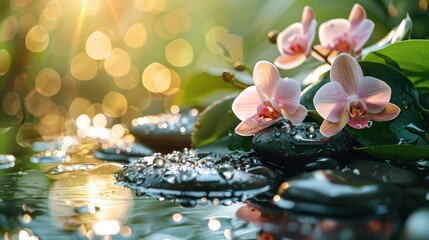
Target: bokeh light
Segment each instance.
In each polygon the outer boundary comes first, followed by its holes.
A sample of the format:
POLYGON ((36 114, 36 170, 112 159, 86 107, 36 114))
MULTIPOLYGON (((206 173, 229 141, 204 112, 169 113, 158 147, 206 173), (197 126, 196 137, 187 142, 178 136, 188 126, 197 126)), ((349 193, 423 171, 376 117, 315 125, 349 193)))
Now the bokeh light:
POLYGON ((49 43, 49 35, 47 31, 43 26, 39 25, 34 25, 28 32, 25 39, 25 43, 28 50, 34 52, 40 52, 44 51, 47 47, 49 43))
POLYGON ((72 76, 79 80, 83 80, 84 81, 92 79, 97 75, 98 71, 98 65, 97 61, 87 55, 86 52, 81 52, 76 55, 72 60, 70 66, 70 72, 72 76))
POLYGON ((127 99, 121 94, 117 92, 112 91, 105 95, 102 102, 103 111, 107 114, 113 117, 119 117, 123 115, 124 115, 127 109, 127 99))
POLYGON ((193 58, 193 49, 190 43, 186 40, 182 38, 181 38, 171 41, 166 47, 166 57, 169 63, 174 66, 179 67, 183 67, 188 65, 192 62, 193 58))
POLYGON ((45 96, 52 96, 56 94, 60 91, 61 87, 61 79, 59 75, 54 69, 48 68, 43 68, 38 74, 35 80, 35 86, 37 91, 41 94, 45 96))
POLYGON ((112 46, 112 44, 110 38, 104 33, 100 31, 94 31, 88 38, 85 45, 86 53, 92 58, 96 60, 101 60, 107 58, 110 54, 112 46))
POLYGON ((104 63, 104 67, 107 73, 114 77, 119 77, 123 76, 129 72, 131 67, 131 59, 128 53, 125 51, 119 48, 114 48, 113 50, 112 48, 110 55, 105 59, 104 63))
POLYGON ((10 55, 8 51, 4 49, 0 49, 0 76, 1 76, 5 75, 8 71, 10 67, 11 63, 11 59, 10 55))
POLYGON ((147 37, 147 33, 145 28, 143 24, 141 23, 135 23, 128 29, 124 36, 124 42, 130 47, 134 48, 138 48, 143 46, 145 42, 147 37))

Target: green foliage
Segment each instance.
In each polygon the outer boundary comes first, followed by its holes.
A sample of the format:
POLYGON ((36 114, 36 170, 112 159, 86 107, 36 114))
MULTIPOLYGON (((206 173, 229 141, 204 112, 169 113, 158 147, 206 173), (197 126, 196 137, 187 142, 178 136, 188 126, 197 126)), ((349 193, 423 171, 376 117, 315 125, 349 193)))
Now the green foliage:
POLYGON ((429 148, 415 145, 405 144, 391 144, 389 145, 383 145, 364 147, 355 148, 355 150, 361 151, 370 155, 384 159, 393 160, 410 161, 414 161, 422 159, 427 159, 429 156, 429 148))
POLYGON ((371 53, 365 57, 364 61, 382 63, 392 66, 409 78, 420 95, 420 100, 423 107, 429 108, 429 41, 425 40, 410 40, 408 41, 398 42, 378 51, 371 53))
POLYGON ((240 91, 240 89, 224 81, 221 76, 215 76, 208 73, 199 73, 188 79, 187 84, 183 88, 185 94, 182 100, 181 105, 188 106, 200 106, 205 107, 216 100, 226 95, 238 92, 240 91))
POLYGON ((237 135, 234 131, 235 127, 241 122, 234 114, 231 109, 232 103, 237 95, 234 94, 218 100, 204 110, 200 115, 197 123, 192 135, 192 145, 197 149, 208 149, 210 152, 225 153, 235 150, 240 150, 247 151, 251 149, 251 137, 244 137, 237 135))

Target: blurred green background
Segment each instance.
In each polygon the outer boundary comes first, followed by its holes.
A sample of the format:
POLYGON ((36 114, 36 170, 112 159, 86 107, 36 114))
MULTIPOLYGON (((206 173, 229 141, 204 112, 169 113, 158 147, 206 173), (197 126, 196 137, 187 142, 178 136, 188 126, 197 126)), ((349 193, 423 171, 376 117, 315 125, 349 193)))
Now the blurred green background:
MULTIPOLYGON (((238 72, 232 69, 235 62, 241 62, 251 70, 258 60, 272 61, 278 56, 277 47, 269 42, 267 35, 272 30, 280 31, 292 23, 300 21, 303 7, 307 5, 313 7, 319 25, 332 18, 347 18, 354 4, 359 3, 366 9, 368 18, 375 22, 375 30, 367 45, 374 43, 384 36, 409 13, 413 23, 412 38, 429 38, 427 0, 364 0, 360 1, 316 0, 296 1, 274 0, 226 0, 210 1, 188 0, 73 0, 12 0, 0 2, 0 153, 12 153, 20 151, 29 140, 42 138, 48 140, 61 135, 76 135, 76 119, 84 114, 91 119, 102 113, 110 126, 114 123, 121 123, 128 127, 136 117, 165 112, 169 110, 178 111, 178 107, 198 106, 202 108, 215 99, 239 90, 224 82, 220 76, 224 70, 234 71, 241 80, 251 82, 250 72, 238 72)), ((282 75, 302 81, 306 75, 321 63, 311 60, 302 66, 292 70, 282 71, 282 75)))

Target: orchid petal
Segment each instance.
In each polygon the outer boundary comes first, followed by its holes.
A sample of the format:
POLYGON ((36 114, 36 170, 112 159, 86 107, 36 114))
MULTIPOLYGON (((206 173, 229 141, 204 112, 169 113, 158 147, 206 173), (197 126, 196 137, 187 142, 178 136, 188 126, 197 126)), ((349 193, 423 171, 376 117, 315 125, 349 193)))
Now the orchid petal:
POLYGON ((362 129, 367 128, 369 127, 369 123, 370 119, 367 117, 361 117, 357 118, 352 118, 348 120, 348 125, 356 129, 362 129))
POLYGON ((314 20, 313 20, 310 25, 307 31, 304 30, 304 36, 307 42, 307 48, 305 52, 308 59, 309 55, 310 57, 312 44, 313 43, 315 36, 317 22, 314 20))
POLYGON ((338 19, 333 19, 328 21, 321 24, 319 28, 319 39, 322 46, 329 47, 333 47, 335 39, 340 35, 345 34, 343 33, 348 33, 350 27, 350 23, 345 19, 337 18, 338 19))
POLYGON ((305 62, 307 58, 304 52, 303 54, 286 55, 282 55, 276 58, 274 62, 275 65, 282 69, 291 69, 296 67, 300 65, 304 62, 305 62))
POLYGON ((274 65, 267 61, 259 61, 255 66, 253 74, 254 84, 255 85, 259 95, 262 100, 270 99, 274 96, 275 88, 279 79, 280 79, 280 75, 277 69, 274 65))
POLYGON ((300 99, 301 88, 299 83, 296 80, 288 78, 284 78, 286 79, 281 79, 277 84, 275 93, 274 94, 274 100, 283 108, 287 111, 292 113, 296 111, 297 111, 299 105, 300 99))
POLYGON ((331 68, 330 75, 331 81, 338 81, 341 85, 344 90, 347 94, 347 95, 352 96, 356 94, 357 88, 357 84, 360 79, 363 78, 363 73, 361 68, 357 61, 350 55, 345 53, 340 53, 336 58, 333 63, 331 68))
POLYGON ((371 119, 377 121, 389 121, 395 118, 400 114, 401 110, 397 105, 390 103, 388 103, 383 111, 380 112, 375 114, 369 113, 368 113, 364 115, 371 119))
POLYGON ((279 33, 277 37, 277 47, 280 53, 284 53, 285 51, 284 47, 289 45, 291 38, 295 36, 299 36, 303 35, 303 27, 301 23, 293 23, 293 24, 289 26, 279 33))
POLYGON ((255 86, 251 86, 243 90, 232 103, 232 109, 235 115, 242 121, 243 121, 256 113, 257 106, 262 102, 262 101, 259 96, 257 90, 255 86))
POLYGON ((377 113, 381 112, 390 101, 391 93, 391 88, 383 81, 373 77, 365 76, 359 81, 357 89, 356 94, 358 98, 365 102, 368 112, 373 113, 377 113))
POLYGON ((356 25, 356 29, 352 31, 352 37, 354 41, 354 51, 358 51, 362 49, 363 45, 367 42, 370 37, 372 33, 374 28, 374 24, 371 20, 365 19, 357 26, 356 25))
POLYGON ((351 30, 355 29, 365 18, 366 20, 366 13, 363 7, 359 4, 355 4, 352 9, 349 16, 348 21, 350 22, 351 26, 351 30))
POLYGON ((305 106, 299 105, 297 110, 296 111, 292 113, 282 108, 282 110, 281 111, 284 118, 289 120, 292 124, 298 124, 302 122, 305 118, 306 117, 308 112, 306 108, 304 107, 305 106))
POLYGON ((336 122, 331 122, 325 119, 322 123, 320 127, 320 133, 325 136, 328 137, 330 137, 336 134, 342 130, 348 122, 349 118, 348 112, 345 110, 344 110, 341 116, 341 117, 340 121, 336 122))
POLYGON ((338 82, 329 82, 321 87, 316 93, 313 99, 313 103, 316 109, 320 116, 327 120, 331 122, 337 122, 341 120, 342 113, 346 107, 348 100, 348 95, 344 91, 341 86, 338 82))
POLYGON ((260 120, 260 117, 256 114, 250 117, 242 122, 235 128, 235 132, 239 135, 244 136, 249 136, 253 135, 277 121, 279 119, 271 120, 273 121, 268 121, 260 120))
POLYGON ((303 32, 305 33, 310 31, 311 27, 315 21, 314 22, 315 16, 314 12, 311 7, 307 6, 305 6, 303 12, 301 21, 303 28, 303 32))

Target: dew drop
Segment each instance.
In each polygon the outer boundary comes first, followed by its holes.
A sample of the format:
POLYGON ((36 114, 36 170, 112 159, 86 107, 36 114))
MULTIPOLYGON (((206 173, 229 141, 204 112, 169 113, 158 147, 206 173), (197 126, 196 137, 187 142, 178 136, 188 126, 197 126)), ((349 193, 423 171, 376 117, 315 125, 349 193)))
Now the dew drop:
POLYGON ((154 164, 155 169, 156 168, 160 168, 164 167, 164 166, 166 162, 165 158, 161 157, 162 156, 158 156, 153 160, 154 164))
POLYGON ((407 100, 404 100, 402 104, 403 104, 404 109, 407 110, 409 108, 409 104, 407 100))
POLYGON ((219 170, 219 174, 224 178, 227 180, 231 180, 233 178, 234 174, 234 169, 231 165, 227 164, 223 164, 220 168, 219 170))

